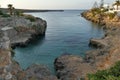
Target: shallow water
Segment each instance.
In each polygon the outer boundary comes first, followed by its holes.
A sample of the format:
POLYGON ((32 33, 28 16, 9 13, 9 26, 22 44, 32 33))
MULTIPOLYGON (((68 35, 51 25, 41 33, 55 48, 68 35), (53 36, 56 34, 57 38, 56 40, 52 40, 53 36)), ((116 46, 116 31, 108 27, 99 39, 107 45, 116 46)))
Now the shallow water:
POLYGON ((59 56, 65 53, 69 53, 70 54, 84 56, 84 53, 88 50, 93 49, 88 46, 89 40, 91 38, 99 38, 103 36, 104 34, 104 33, 103 29, 99 25, 91 23, 92 22, 85 20, 82 16, 81 18, 80 13, 83 12, 79 10, 77 11, 73 11, 55 12, 50 12, 32 13, 28 13, 38 17, 40 17, 47 21, 47 29, 45 37, 43 37, 30 44, 26 47, 25 48, 21 48, 17 47, 15 50, 15 54, 16 52, 14 59, 19 62, 19 63, 23 69, 25 69, 29 66, 34 63, 42 64, 48 66, 51 71, 54 72, 53 65, 54 59, 59 56))

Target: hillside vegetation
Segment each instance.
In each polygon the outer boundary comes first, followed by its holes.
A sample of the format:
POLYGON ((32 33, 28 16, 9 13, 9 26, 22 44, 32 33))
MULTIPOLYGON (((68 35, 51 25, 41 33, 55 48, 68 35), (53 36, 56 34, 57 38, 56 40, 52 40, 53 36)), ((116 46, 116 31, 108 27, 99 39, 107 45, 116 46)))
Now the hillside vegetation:
POLYGON ((114 67, 110 67, 112 68, 106 70, 98 71, 94 74, 88 74, 88 80, 120 80, 120 61, 116 63, 114 67))

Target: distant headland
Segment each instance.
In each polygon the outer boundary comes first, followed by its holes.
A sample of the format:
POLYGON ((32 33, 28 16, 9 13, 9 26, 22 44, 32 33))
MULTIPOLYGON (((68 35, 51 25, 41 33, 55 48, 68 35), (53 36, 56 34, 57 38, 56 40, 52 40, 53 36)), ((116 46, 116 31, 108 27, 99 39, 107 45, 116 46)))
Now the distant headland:
MULTIPOLYGON (((45 9, 47 10, 34 9, 14 9, 17 10, 25 12, 61 12, 65 10, 49 10, 45 9)), ((2 10, 4 12, 8 12, 8 8, 0 8, 0 10, 2 10)))

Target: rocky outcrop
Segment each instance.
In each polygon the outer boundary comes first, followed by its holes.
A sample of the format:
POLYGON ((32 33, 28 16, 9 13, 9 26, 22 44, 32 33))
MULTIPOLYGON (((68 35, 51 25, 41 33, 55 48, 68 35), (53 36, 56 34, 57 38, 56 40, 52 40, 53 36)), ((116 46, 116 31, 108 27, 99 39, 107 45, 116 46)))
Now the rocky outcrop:
POLYGON ((18 75, 17 77, 17 74, 22 73, 24 73, 24 70, 23 72, 21 68, 20 68, 18 63, 12 60, 12 58, 11 54, 12 56, 11 51, 12 49, 10 47, 10 41, 8 37, 7 38, 6 33, 1 31, 0 34, 0 79, 3 80, 13 80, 11 79, 17 80, 18 77, 23 77, 18 75))
MULTIPOLYGON (((89 51, 88 50, 83 58, 78 56, 70 55, 64 55, 57 58, 56 59, 54 63, 56 70, 57 75, 59 79, 64 80, 88 80, 87 75, 87 74, 91 73, 95 73, 98 70, 102 70, 107 69, 114 65, 117 61, 120 61, 120 45, 119 47, 120 41, 120 28, 119 26, 115 26, 118 24, 118 21, 116 25, 112 26, 107 26, 106 24, 108 23, 104 23, 104 25, 106 28, 105 36, 103 38, 99 39, 91 39, 90 41, 90 45, 92 45, 92 46, 97 48, 97 49, 89 51)), ((84 14, 86 18, 89 20, 98 23, 99 22, 94 21, 91 17, 86 16, 86 14, 84 14)), ((87 13, 87 16, 89 14, 90 16, 90 13, 87 13)), ((111 24, 113 24, 112 22, 111 24)))
POLYGON ((46 21, 43 20, 39 18, 35 18, 37 19, 33 22, 32 22, 28 19, 27 19, 24 17, 10 17, 8 18, 1 18, 0 21, 1 25, 0 23, 0 28, 4 33, 5 31, 8 37, 9 37, 10 41, 12 47, 19 46, 26 46, 30 41, 36 37, 40 36, 44 36, 45 34, 46 29, 47 25, 46 21))
POLYGON ((97 48, 103 48, 108 46, 107 40, 103 39, 90 39, 89 46, 91 46, 97 48))
POLYGON ((84 78, 85 76, 85 74, 89 73, 93 73, 95 71, 95 67, 92 67, 89 63, 85 63, 83 58, 78 56, 68 55, 63 55, 65 56, 60 56, 58 59, 57 57, 54 63, 57 75, 57 77, 61 80, 80 80, 84 78))
POLYGON ((44 66, 42 65, 35 64, 31 66, 26 70, 27 79, 30 80, 58 80, 57 77, 56 77, 52 75, 51 74, 49 70, 44 66))
POLYGON ((37 37, 40 37, 45 35, 46 28, 47 24, 46 21, 43 20, 39 18, 36 18, 32 16, 32 18, 35 18, 33 22, 30 21, 30 20, 23 16, 24 17, 10 17, 6 18, 0 17, 0 80, 57 80, 57 78, 55 76, 51 75, 50 71, 44 66, 38 65, 33 65, 28 68, 29 69, 23 70, 22 70, 19 64, 20 63, 18 63, 12 59, 13 51, 11 47, 22 46, 26 46, 29 42, 37 37))
POLYGON ((87 10, 89 11, 83 11, 85 12, 81 13, 81 16, 88 20, 92 22, 97 23, 101 25, 103 25, 104 28, 111 28, 116 27, 120 27, 120 22, 119 24, 120 20, 119 16, 116 15, 118 14, 106 13, 108 12, 102 13, 98 12, 100 13, 94 11, 94 12, 91 10, 87 10), (98 14, 95 14, 96 13, 98 14))

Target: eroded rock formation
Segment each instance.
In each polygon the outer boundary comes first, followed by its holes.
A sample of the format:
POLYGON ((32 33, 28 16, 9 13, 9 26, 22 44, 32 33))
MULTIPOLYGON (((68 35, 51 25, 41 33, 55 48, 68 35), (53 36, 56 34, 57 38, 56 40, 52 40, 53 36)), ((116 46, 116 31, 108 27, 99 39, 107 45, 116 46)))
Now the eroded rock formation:
MULTIPOLYGON (((97 48, 95 50, 87 51, 85 57, 83 58, 77 56, 71 55, 64 55, 57 58, 56 59, 54 64, 55 66, 57 75, 59 79, 64 80, 79 80, 83 79, 88 80, 87 78, 87 74, 91 73, 95 73, 98 70, 102 70, 107 69, 114 65, 117 61, 120 61, 120 45, 119 47, 120 41, 120 26, 119 28, 120 24, 118 27, 119 21, 117 22, 112 22, 108 21, 108 23, 106 22, 104 22, 104 27, 106 27, 105 34, 105 36, 103 38, 99 39, 91 39, 90 41, 90 45, 97 48), (108 25, 108 24, 112 24, 113 25, 108 25)), ((90 17, 90 15, 89 11, 87 12, 82 14, 84 17, 93 22, 99 23, 98 22, 96 18, 94 21, 94 17, 90 17)))
POLYGON ((13 16, 15 17, 8 17, 6 18, 0 17, 0 80, 57 80, 57 78, 55 76, 51 75, 49 71, 46 67, 39 65, 35 65, 35 64, 30 67, 26 70, 22 70, 20 67, 19 63, 18 63, 12 59, 12 52, 13 52, 12 48, 18 46, 26 46, 29 42, 37 37, 40 37, 45 35, 45 33, 47 25, 46 21, 42 20, 43 19, 32 17, 36 19, 32 22, 30 20, 23 16, 24 17, 17 17, 13 16))

